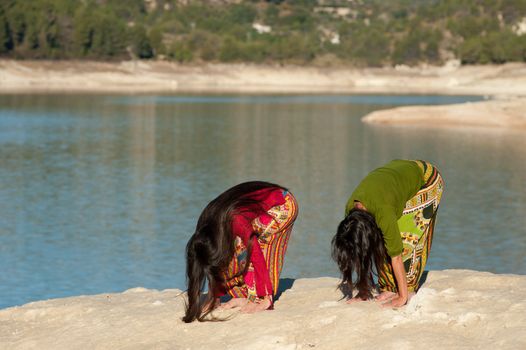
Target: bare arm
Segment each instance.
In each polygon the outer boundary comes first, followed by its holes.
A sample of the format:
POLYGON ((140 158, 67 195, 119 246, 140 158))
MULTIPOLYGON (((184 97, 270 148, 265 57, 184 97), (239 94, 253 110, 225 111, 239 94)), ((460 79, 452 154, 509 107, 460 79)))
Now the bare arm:
POLYGON ((391 262, 398 289, 398 294, 389 302, 383 305, 390 307, 398 307, 402 306, 406 304, 408 299, 408 290, 406 273, 404 265, 402 260, 402 256, 400 255, 391 258, 391 262))

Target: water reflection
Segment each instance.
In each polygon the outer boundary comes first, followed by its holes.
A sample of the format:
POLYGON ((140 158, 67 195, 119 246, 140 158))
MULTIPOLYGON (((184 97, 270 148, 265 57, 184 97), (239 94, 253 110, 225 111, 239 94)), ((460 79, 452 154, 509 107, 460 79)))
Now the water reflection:
POLYGON ((117 291, 136 286, 152 288, 184 288, 184 246, 203 207, 221 191, 241 181, 262 179, 289 186, 300 202, 300 212, 283 272, 285 277, 337 275, 336 268, 329 258, 329 243, 350 193, 368 171, 394 158, 428 159, 439 167, 446 181, 446 191, 441 209, 429 265, 431 269, 464 268, 510 273, 526 273, 525 197, 526 145, 521 132, 485 129, 457 129, 393 128, 362 125, 360 117, 370 111, 397 103, 428 101, 448 103, 448 97, 416 97, 368 96, 360 98, 311 96, 282 97, 236 97, 74 96, 0 96, 0 265, 6 268, 0 276, 0 307, 51 297, 117 291))

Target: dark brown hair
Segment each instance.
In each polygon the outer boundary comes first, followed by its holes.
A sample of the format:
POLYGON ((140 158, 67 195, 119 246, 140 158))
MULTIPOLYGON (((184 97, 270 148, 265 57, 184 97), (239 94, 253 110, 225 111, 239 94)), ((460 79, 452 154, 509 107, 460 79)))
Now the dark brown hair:
POLYGON ((382 233, 373 216, 369 212, 354 208, 339 225, 336 234, 332 240, 332 257, 337 264, 342 275, 342 284, 348 284, 351 294, 354 286, 358 289, 357 297, 366 300, 372 297, 371 291, 374 287, 373 274, 373 263, 378 271, 386 261, 387 256, 382 233), (353 285, 353 272, 357 277, 356 283, 353 285))

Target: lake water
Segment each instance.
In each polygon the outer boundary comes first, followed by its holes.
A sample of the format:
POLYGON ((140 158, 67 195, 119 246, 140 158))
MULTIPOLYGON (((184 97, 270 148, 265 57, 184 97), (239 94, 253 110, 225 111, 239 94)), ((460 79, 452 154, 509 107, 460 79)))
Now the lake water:
POLYGON ((229 187, 242 181, 261 179, 288 186, 298 199, 301 211, 291 239, 282 277, 338 276, 337 268, 330 258, 330 241, 343 214, 345 202, 356 185, 369 171, 394 158, 425 159, 438 166, 447 182, 427 269, 472 269, 503 273, 526 274, 526 142, 522 131, 468 128, 449 130, 363 125, 359 119, 368 112, 397 105, 453 103, 480 99, 475 97, 357 95, 353 96, 137 96, 13 95, 0 98, 0 308, 47 298, 120 291, 139 286, 159 289, 184 287, 184 248, 202 209, 210 200, 229 187))

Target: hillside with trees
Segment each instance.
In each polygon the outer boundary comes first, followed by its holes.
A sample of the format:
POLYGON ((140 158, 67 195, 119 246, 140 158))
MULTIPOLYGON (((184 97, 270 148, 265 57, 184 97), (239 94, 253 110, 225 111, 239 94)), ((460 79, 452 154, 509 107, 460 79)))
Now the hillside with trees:
POLYGON ((450 59, 460 59, 463 64, 482 64, 526 61, 526 0, 283 0, 266 1, 250 0, 224 1, 174 0, 1 0, 0 5, 0 57, 18 59, 80 59, 93 60, 160 59, 191 63, 214 62, 241 62, 275 64, 373 66, 397 65, 440 64, 450 59))

